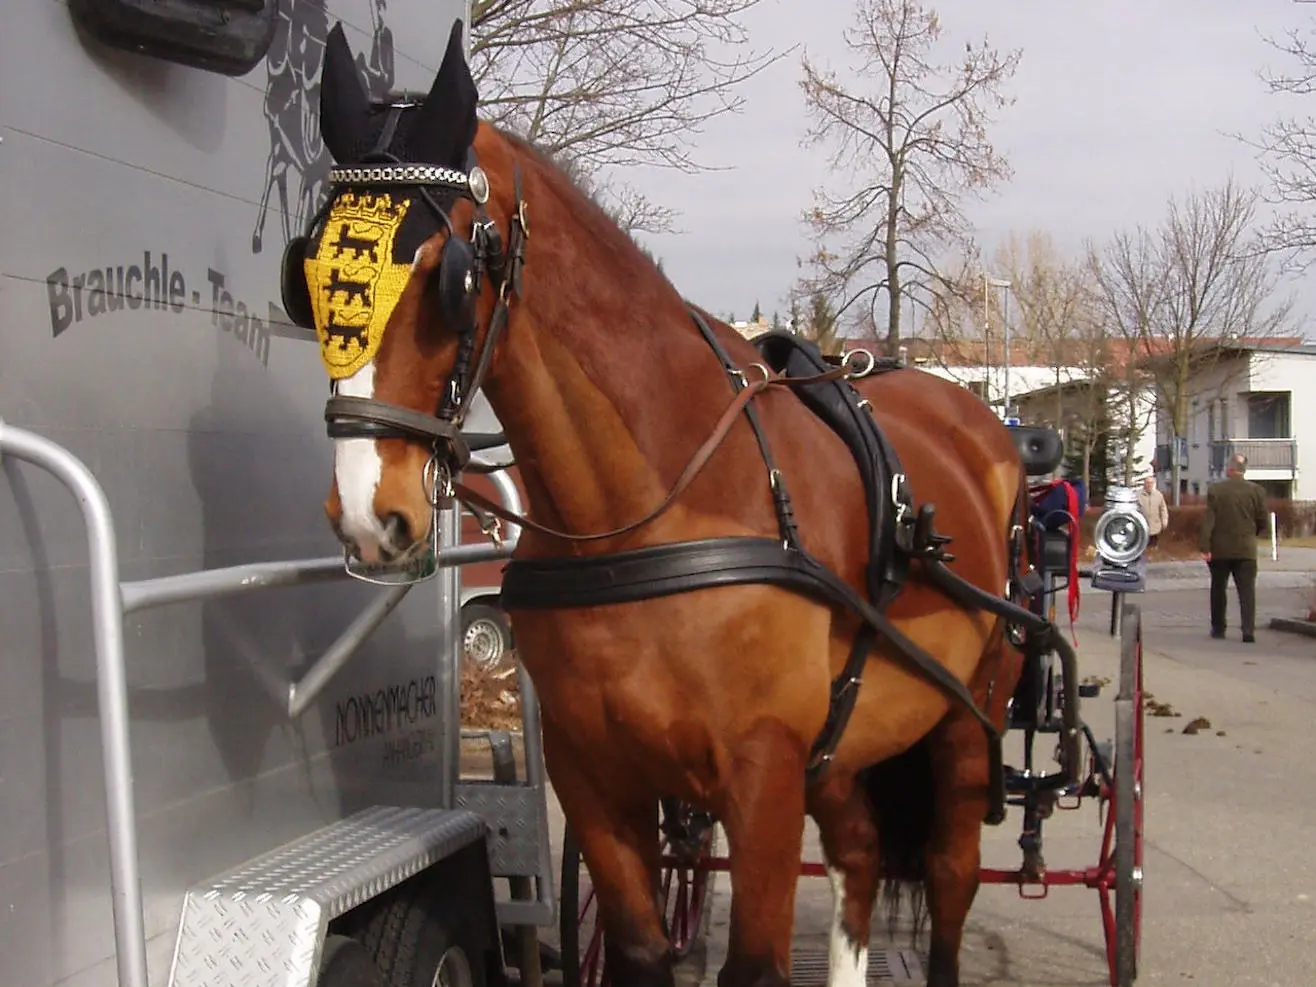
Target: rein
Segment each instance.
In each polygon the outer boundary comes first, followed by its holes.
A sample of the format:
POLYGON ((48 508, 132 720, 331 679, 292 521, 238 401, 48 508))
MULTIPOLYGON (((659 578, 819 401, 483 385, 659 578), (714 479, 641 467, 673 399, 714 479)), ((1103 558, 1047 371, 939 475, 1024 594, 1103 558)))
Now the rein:
POLYGON ((610 539, 635 530, 651 522, 667 511, 698 476, 725 439, 739 417, 754 397, 772 387, 791 388, 829 382, 849 376, 850 371, 843 367, 807 378, 791 378, 774 374, 761 364, 754 364, 765 376, 749 382, 737 394, 722 414, 709 437, 695 452, 663 500, 646 515, 626 525, 608 531, 581 535, 558 530, 506 509, 461 483, 453 482, 452 488, 458 500, 468 506, 548 536, 574 542, 584 542, 610 539))

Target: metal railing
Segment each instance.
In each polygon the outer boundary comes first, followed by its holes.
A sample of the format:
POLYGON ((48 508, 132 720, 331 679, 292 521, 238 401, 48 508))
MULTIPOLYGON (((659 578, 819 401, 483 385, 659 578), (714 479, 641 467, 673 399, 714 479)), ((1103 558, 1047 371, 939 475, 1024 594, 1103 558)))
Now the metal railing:
POLYGON ((1210 442, 1210 468, 1213 475, 1222 475, 1227 461, 1230 456, 1240 453, 1247 457, 1249 469, 1274 469, 1295 471, 1298 460, 1297 438, 1293 437, 1277 438, 1233 438, 1210 442))
MULTIPOLYGON (((46 470, 67 487, 78 502, 87 528, 98 702, 104 767, 112 901, 119 987, 148 987, 145 930, 134 797, 123 627, 124 614, 177 602, 205 600, 280 586, 294 586, 349 578, 341 556, 248 564, 135 581, 121 581, 114 519, 104 491, 90 469, 67 449, 30 431, 0 422, 0 459, 8 455, 46 470)), ((287 692, 287 712, 291 718, 301 714, 415 584, 402 584, 386 589, 360 613, 287 692)), ((520 526, 509 524, 502 544, 459 544, 458 507, 440 510, 439 579, 449 575, 450 584, 441 593, 441 614, 455 653, 459 623, 455 567, 509 556, 519 540, 520 526)), ((445 807, 450 808, 459 752, 459 699, 454 662, 445 662, 449 705, 457 705, 441 753, 445 807)), ((487 473, 508 511, 523 513, 519 491, 503 470, 487 473)), ((536 710, 526 721, 528 747, 530 725, 538 729, 537 700, 528 676, 521 675, 522 709, 536 710)), ((527 757, 527 773, 540 770, 534 758, 527 757)))

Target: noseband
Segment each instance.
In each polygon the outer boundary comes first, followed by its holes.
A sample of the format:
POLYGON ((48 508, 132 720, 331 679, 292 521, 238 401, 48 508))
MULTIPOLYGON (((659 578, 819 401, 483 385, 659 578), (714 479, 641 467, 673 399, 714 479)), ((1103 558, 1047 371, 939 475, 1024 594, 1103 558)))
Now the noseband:
POLYGON ((506 325, 511 296, 520 297, 528 227, 519 169, 514 165, 515 210, 512 216, 506 252, 499 230, 485 208, 489 194, 488 179, 471 148, 467 172, 429 165, 404 163, 370 164, 330 170, 331 203, 340 191, 386 187, 413 191, 448 231, 437 273, 440 302, 448 328, 458 334, 457 355, 436 409, 432 414, 373 399, 333 394, 326 403, 324 413, 329 438, 401 439, 424 442, 449 478, 467 467, 473 450, 505 444, 502 435, 463 435, 461 429, 471 399, 487 377, 496 345, 506 325), (458 236, 446 211, 431 190, 440 190, 455 200, 462 197, 475 203, 475 217, 469 242, 458 236), (497 298, 482 347, 476 352, 478 331, 475 308, 486 275, 495 281, 497 298))

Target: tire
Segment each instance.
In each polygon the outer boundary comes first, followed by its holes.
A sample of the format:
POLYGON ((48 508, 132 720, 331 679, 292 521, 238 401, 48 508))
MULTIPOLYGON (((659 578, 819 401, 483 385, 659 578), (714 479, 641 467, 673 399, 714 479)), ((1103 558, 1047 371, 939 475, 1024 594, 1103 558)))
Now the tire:
POLYGON ((1140 949, 1143 870, 1144 765, 1143 728, 1142 627, 1140 606, 1127 604, 1122 615, 1121 658, 1119 691, 1115 703, 1115 759, 1114 786, 1116 883, 1115 888, 1115 981, 1118 987, 1131 987, 1136 980, 1140 949))
POLYGON ((510 623, 506 614, 495 606, 477 603, 469 603, 461 609, 463 649, 463 655, 481 670, 488 671, 496 668, 503 662, 513 646, 510 623))
POLYGON ((471 902, 461 903, 454 896, 432 888, 414 893, 399 894, 376 911, 364 926, 360 937, 382 972, 384 987, 486 987, 485 957, 470 921, 471 902))
POLYGON ((370 952, 362 943, 351 937, 339 935, 328 935, 326 939, 315 987, 387 987, 383 974, 370 952))

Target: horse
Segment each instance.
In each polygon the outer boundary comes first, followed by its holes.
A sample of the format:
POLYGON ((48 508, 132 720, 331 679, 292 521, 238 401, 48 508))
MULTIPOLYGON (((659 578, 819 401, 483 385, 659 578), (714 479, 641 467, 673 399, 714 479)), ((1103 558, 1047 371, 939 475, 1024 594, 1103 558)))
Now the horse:
POLYGON ((733 896, 723 987, 786 985, 805 813, 816 821, 834 894, 829 984, 864 984, 870 924, 883 881, 921 881, 930 925, 928 984, 957 985, 962 931, 977 888, 982 824, 1002 818, 999 734, 1021 665, 1016 630, 1031 616, 1014 605, 1026 488, 1019 450, 991 408, 958 384, 857 350, 834 364, 786 332, 753 343, 684 298, 650 256, 543 152, 478 117, 478 96, 463 54, 459 19, 429 92, 369 99, 339 26, 328 36, 321 83, 321 133, 336 162, 326 203, 284 255, 283 298, 291 319, 316 330, 333 389, 324 413, 335 456, 325 513, 347 556, 365 565, 406 566, 433 549, 436 505, 458 498, 496 527, 501 517, 524 525, 502 587, 522 662, 539 690, 546 769, 595 885, 613 982, 671 987, 672 957, 655 896, 659 859, 655 805, 673 797, 716 815, 728 838, 733 896), (459 482, 471 451, 460 427, 471 395, 482 388, 503 426, 527 493, 527 515, 509 515, 459 482))

